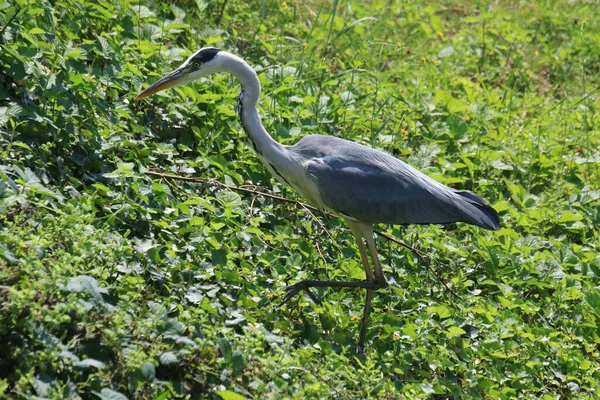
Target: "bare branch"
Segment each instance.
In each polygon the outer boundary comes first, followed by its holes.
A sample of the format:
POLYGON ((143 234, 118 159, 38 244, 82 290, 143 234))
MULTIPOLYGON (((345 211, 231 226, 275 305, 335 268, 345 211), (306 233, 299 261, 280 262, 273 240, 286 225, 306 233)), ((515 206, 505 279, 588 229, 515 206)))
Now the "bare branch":
POLYGON ((188 177, 162 173, 148 170, 144 172, 148 175, 155 176, 166 179, 178 180, 201 183, 210 183, 231 190, 240 191, 275 199, 278 200, 295 204, 313 210, 317 210, 317 208, 299 201, 275 195, 265 192, 256 190, 241 186, 233 186, 225 184, 213 178, 188 177))

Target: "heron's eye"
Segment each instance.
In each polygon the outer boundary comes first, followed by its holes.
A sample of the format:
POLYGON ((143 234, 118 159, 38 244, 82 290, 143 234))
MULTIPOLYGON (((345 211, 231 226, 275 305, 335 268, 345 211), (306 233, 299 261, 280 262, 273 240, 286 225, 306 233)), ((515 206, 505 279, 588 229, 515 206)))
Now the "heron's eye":
POLYGON ((201 64, 200 62, 193 62, 192 65, 194 69, 196 69, 200 68, 201 64))

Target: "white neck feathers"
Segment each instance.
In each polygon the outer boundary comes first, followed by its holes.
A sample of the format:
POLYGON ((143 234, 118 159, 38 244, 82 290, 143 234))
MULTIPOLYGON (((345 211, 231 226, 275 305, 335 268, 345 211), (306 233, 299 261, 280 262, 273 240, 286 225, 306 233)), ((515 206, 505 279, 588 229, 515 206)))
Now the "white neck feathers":
POLYGON ((244 105, 248 108, 255 108, 261 91, 261 86, 257 74, 244 60, 237 56, 223 51, 218 56, 220 60, 223 71, 233 74, 240 81, 244 95, 244 105))

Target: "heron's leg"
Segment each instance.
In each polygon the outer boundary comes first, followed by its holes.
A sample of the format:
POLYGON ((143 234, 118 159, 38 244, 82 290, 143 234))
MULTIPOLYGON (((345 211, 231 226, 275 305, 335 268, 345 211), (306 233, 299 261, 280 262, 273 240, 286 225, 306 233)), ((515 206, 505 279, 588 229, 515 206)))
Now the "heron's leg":
POLYGON ((319 303, 315 296, 309 290, 310 287, 349 287, 353 288, 357 287, 369 289, 376 289, 377 287, 372 285, 375 279, 367 257, 362 235, 364 225, 348 221, 347 222, 350 227, 359 249, 360 256, 365 270, 367 281, 365 282, 350 282, 305 280, 286 287, 287 294, 284 299, 277 305, 280 306, 284 304, 302 290, 306 291, 315 303, 319 303))
MULTIPOLYGON (((367 281, 373 281, 374 279, 373 273, 367 257, 362 235, 365 225, 355 223, 347 221, 348 225, 349 225, 354 236, 359 249, 360 254, 363 265, 365 270, 367 281)), ((372 233, 372 226, 371 231, 372 233)))
POLYGON ((371 247, 373 240, 373 229, 371 224, 357 224, 347 221, 357 242, 368 281, 375 283, 375 288, 367 288, 365 304, 363 311, 359 336, 359 348, 360 352, 364 352, 364 344, 366 336, 366 330, 371 307, 371 303, 376 289, 387 286, 377 258, 377 254, 372 252, 375 246, 371 247), (375 276, 374 276, 366 254, 363 239, 363 234, 367 241, 373 262, 375 266, 375 276))
POLYGON ((370 307, 372 299, 374 295, 375 289, 367 289, 367 294, 364 308, 363 313, 363 317, 361 321, 361 324, 359 338, 359 346, 360 352, 364 352, 364 344, 366 336, 366 329, 367 325, 368 317, 370 313, 370 307))
POLYGON ((375 246, 373 233, 373 229, 372 225, 368 225, 364 227, 363 231, 375 269, 375 278, 378 282, 384 286, 388 286, 381 266, 378 258, 378 254, 375 246))
MULTIPOLYGON (((369 290, 375 290, 381 287, 379 283, 375 281, 341 281, 319 280, 304 280, 289 286, 284 289, 288 292, 282 302, 277 306, 281 306, 292 298, 302 290, 306 290, 312 287, 336 287, 359 288, 363 288, 369 290)), ((311 298, 317 303, 316 298, 311 295, 311 298)))
MULTIPOLYGON (((373 229, 372 225, 364 225, 362 231, 365 237, 367 244, 375 270, 375 280, 379 288, 388 286, 385 277, 378 259, 378 254, 375 247, 373 233, 373 229)), ((369 313, 370 315, 370 306, 374 294, 374 290, 368 288, 367 294, 360 331, 359 342, 359 348, 361 352, 364 351, 364 344, 366 336, 366 329, 369 313)))
POLYGON ((316 298, 307 289, 311 287, 339 287, 362 288, 367 289, 367 294, 361 324, 359 339, 359 347, 361 351, 364 349, 367 323, 371 304, 375 290, 387 286, 382 270, 377 257, 377 253, 374 246, 372 225, 368 224, 364 224, 347 221, 356 240, 361 258, 364 267, 367 280, 355 282, 351 281, 328 281, 306 280, 297 283, 286 288, 287 294, 279 306, 284 304, 302 290, 307 290, 313 300, 316 298), (376 274, 374 275, 366 253, 365 246, 363 240, 363 234, 367 242, 376 270, 376 274))

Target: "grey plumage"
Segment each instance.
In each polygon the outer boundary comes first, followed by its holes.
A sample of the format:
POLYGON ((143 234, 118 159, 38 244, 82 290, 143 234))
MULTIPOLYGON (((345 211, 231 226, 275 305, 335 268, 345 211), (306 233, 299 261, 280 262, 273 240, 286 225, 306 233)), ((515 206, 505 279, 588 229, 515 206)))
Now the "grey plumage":
POLYGON ((366 280, 349 282, 304 280, 286 288, 287 293, 281 305, 304 289, 316 301, 309 288, 316 287, 331 287, 364 288, 367 292, 360 332, 359 348, 363 349, 366 335, 366 324, 374 291, 387 285, 383 270, 378 260, 373 234, 373 223, 403 224, 441 224, 455 222, 464 222, 492 230, 499 230, 499 216, 483 199, 470 192, 454 190, 432 179, 405 163, 383 152, 336 137, 317 135, 306 136, 293 146, 284 146, 273 140, 262 125, 256 106, 261 90, 260 82, 254 70, 242 59, 228 52, 212 48, 204 48, 192 55, 177 69, 156 82, 134 98, 139 100, 165 89, 188 83, 216 72, 230 72, 238 78, 242 86, 237 109, 244 130, 247 134, 257 155, 269 171, 281 182, 292 187, 310 202, 322 209, 328 210, 345 219, 356 239, 362 263, 365 269, 366 280), (367 259, 365 241, 371 255, 372 264, 367 259))
POLYGON ((414 224, 440 224, 456 222, 466 222, 486 229, 499 230, 499 215, 481 198, 470 192, 455 190, 443 185, 407 164, 388 154, 341 138, 319 135, 310 135, 302 139, 288 150, 305 161, 306 171, 309 177, 318 188, 321 201, 329 210, 348 219, 365 223, 414 224))

